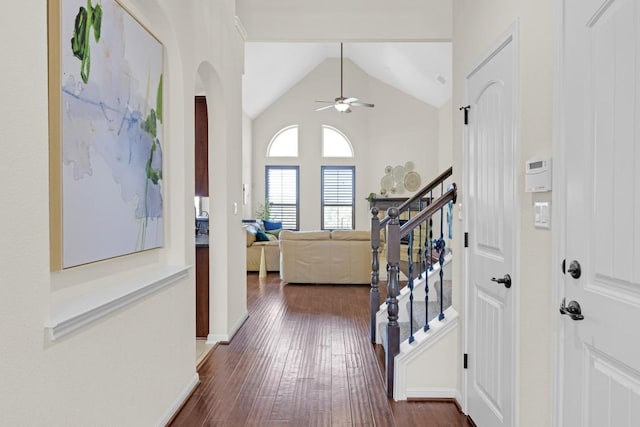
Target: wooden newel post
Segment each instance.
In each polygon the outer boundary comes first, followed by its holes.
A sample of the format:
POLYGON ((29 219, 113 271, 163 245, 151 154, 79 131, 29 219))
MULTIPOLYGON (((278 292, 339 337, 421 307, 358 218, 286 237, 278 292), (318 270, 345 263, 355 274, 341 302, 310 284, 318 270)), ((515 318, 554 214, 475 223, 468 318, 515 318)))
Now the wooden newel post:
POLYGON ((393 398, 395 356, 399 353, 400 343, 400 332, 398 322, 398 315, 399 311, 397 298, 399 294, 399 273, 400 251, 400 239, 399 210, 394 207, 388 209, 387 214, 390 218, 387 228, 387 260, 388 264, 387 285, 387 300, 386 298, 388 313, 387 336, 386 367, 387 393, 388 397, 393 398))
POLYGON ((380 305, 379 280, 379 260, 380 234, 380 221, 378 215, 379 211, 377 207, 371 207, 371 238, 372 260, 371 280, 370 301, 370 337, 372 345, 376 343, 376 315, 380 305))

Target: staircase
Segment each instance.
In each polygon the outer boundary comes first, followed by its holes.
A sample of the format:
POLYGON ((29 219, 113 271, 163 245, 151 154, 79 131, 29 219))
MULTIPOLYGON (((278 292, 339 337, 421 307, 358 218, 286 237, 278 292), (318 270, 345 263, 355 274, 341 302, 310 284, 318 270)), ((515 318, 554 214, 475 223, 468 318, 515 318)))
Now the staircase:
MULTIPOLYGON (((433 270, 428 272, 429 300, 426 304, 425 286, 427 282, 423 274, 414 280, 413 291, 407 286, 402 288, 397 298, 400 309, 398 315, 398 322, 400 329, 400 342, 410 339, 411 331, 416 332, 425 324, 438 317, 440 312, 445 310, 451 306, 451 281, 444 279, 441 291, 439 275, 441 269, 439 263, 433 266, 433 270), (411 302, 410 298, 413 294, 413 310, 411 310, 411 302), (412 328, 410 328, 410 318, 412 318, 412 328)), ((377 327, 376 344, 382 344, 386 351, 386 325, 388 320, 387 303, 383 302, 376 314, 376 323, 377 327)), ((450 252, 445 255, 443 269, 446 273, 454 256, 450 252)))
POLYGON ((452 261, 453 255, 446 245, 445 236, 450 239, 452 226, 451 209, 456 200, 457 192, 455 183, 445 185, 445 181, 453 175, 450 167, 397 208, 389 208, 383 220, 378 217, 379 210, 373 206, 371 224, 372 266, 370 301, 371 343, 384 345, 385 353, 387 395, 398 400, 414 397, 453 397, 455 386, 447 387, 456 376, 455 365, 451 363, 451 357, 456 357, 458 314, 451 305, 451 282, 445 280, 444 270, 452 261), (379 273, 379 251, 384 241, 381 237, 382 230, 386 240, 387 295, 385 303, 380 306, 379 273), (425 375, 430 366, 432 370, 431 377, 422 382, 413 380, 425 375), (406 286, 400 290, 400 269, 407 278, 406 286), (417 212, 410 209, 417 201, 419 205, 417 212), (404 217, 404 224, 400 225, 400 215, 404 217), (435 361, 446 362, 450 363, 429 364, 435 361), (432 384, 430 388, 422 387, 426 383, 432 384), (426 198, 424 207, 421 201, 426 198))

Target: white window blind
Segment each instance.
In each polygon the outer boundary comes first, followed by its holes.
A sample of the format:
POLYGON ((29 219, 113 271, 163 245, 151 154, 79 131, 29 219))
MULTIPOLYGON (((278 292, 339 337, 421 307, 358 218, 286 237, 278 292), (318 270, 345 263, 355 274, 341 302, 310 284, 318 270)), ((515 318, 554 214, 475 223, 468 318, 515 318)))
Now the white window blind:
POLYGON ((283 228, 296 230, 299 228, 298 223, 299 201, 298 180, 299 170, 299 166, 266 166, 266 198, 270 205, 271 219, 282 221, 283 228))
POLYGON ((322 166, 322 229, 354 229, 355 219, 354 205, 355 201, 355 166, 322 166))

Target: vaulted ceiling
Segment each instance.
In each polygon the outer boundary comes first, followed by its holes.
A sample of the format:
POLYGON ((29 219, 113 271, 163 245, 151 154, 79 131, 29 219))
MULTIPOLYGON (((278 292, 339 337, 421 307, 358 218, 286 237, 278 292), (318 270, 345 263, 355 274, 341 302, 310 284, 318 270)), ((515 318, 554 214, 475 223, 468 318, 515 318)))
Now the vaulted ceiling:
MULTIPOLYGON (((441 42, 364 42, 364 43, 344 43, 344 57, 349 59, 369 75, 424 102, 439 108, 451 97, 452 50, 451 43, 441 42)), ((290 89, 327 58, 340 58, 340 43, 266 42, 246 42, 245 47, 245 73, 243 77, 243 110, 252 118, 256 117, 290 89)), ((336 94, 326 94, 331 99, 339 94, 340 70, 336 68, 336 94)), ((345 91, 348 86, 349 75, 344 75, 345 91)))

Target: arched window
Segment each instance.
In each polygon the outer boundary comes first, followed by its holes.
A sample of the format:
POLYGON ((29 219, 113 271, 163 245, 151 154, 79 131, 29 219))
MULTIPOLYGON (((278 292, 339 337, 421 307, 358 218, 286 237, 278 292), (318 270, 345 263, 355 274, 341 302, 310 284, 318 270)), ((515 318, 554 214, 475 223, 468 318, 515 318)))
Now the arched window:
POLYGON ((327 125, 323 125, 322 128, 323 135, 322 142, 322 157, 354 157, 353 147, 347 137, 343 133, 336 129, 327 125))
POLYGON ((291 125, 293 126, 286 127, 277 132, 270 142, 267 151, 267 157, 298 157, 298 125, 291 125))

